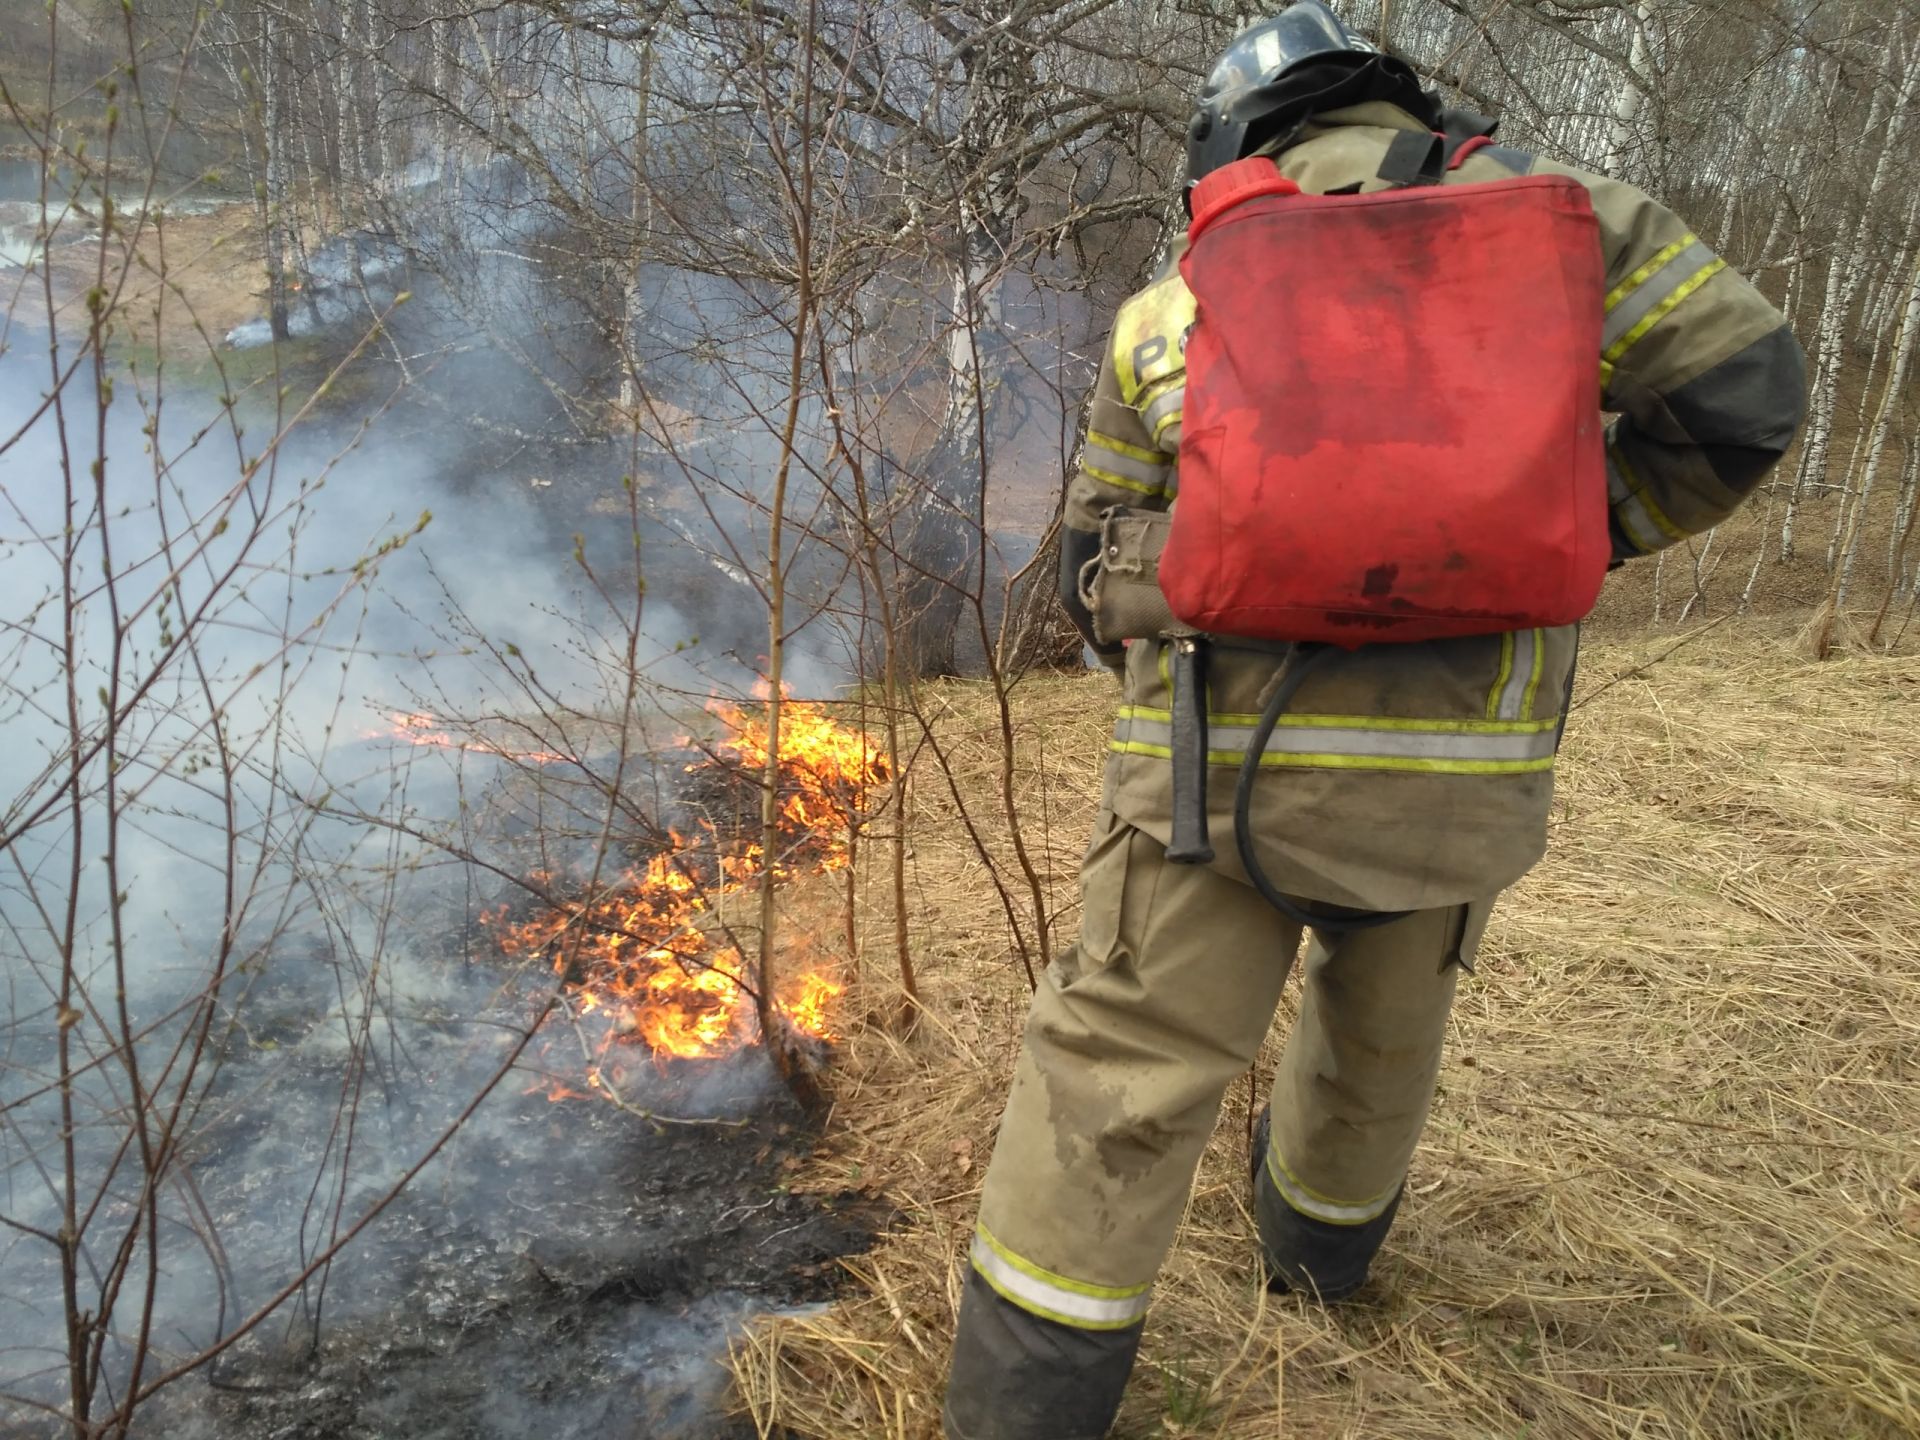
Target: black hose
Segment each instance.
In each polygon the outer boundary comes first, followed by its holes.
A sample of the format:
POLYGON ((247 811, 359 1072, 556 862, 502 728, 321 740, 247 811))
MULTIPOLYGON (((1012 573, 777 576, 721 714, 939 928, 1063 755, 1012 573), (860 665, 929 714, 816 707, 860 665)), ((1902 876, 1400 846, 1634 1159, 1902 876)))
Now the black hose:
POLYGON ((1252 796, 1265 748, 1277 725, 1308 673, 1331 652, 1328 648, 1301 645, 1284 665, 1285 669, 1250 738, 1237 780, 1234 809, 1235 838, 1243 868, 1257 893, 1284 916, 1298 924, 1333 935, 1383 926, 1406 917, 1408 911, 1324 914, 1299 905, 1275 887, 1259 862, 1253 841, 1250 814, 1252 796))

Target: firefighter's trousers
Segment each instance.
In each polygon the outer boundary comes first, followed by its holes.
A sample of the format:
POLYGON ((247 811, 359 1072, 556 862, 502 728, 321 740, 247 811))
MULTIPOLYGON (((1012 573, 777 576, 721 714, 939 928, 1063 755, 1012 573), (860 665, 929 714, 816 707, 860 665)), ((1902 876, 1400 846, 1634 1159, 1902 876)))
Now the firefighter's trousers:
MULTIPOLYGON (((1080 942, 1057 958, 1034 997, 1014 1082, 985 1183, 944 1410, 950 1440, 1094 1440, 1107 1434, 1133 1363, 1153 1281, 1171 1244, 1226 1089, 1252 1062, 1270 1026, 1301 932, 1242 882, 1209 868, 1170 865, 1159 842, 1103 810, 1083 868, 1084 924, 1080 942)), ((1294 1287, 1336 1295, 1357 1286, 1388 1227, 1433 1095, 1457 973, 1473 956, 1491 900, 1427 912, 1309 946, 1301 1015, 1289 1037, 1271 1095, 1271 1137, 1254 1186, 1268 1273, 1294 1287)))

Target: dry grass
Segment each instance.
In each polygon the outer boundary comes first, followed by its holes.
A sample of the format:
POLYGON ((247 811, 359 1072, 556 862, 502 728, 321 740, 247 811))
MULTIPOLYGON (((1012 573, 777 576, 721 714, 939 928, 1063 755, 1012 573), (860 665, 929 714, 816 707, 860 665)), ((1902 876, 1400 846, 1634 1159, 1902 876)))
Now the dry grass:
MULTIPOLYGON (((118 290, 112 316, 117 341, 163 352, 170 359, 198 360, 233 327, 265 314, 265 279, 260 245, 250 206, 232 203, 208 214, 175 216, 139 226, 135 245, 120 233, 106 243, 108 288, 118 290)), ((98 278, 101 241, 96 237, 56 246, 44 263, 51 269, 56 320, 63 334, 77 335, 89 328, 86 295, 98 278)), ((46 301, 36 274, 19 285, 19 314, 38 328, 46 323, 46 301)), ((7 286, 2 304, 16 301, 15 285, 7 286)))
MULTIPOLYGON (((1561 770, 1550 857, 1501 904, 1475 982, 1463 987, 1442 1092, 1411 1176, 1412 1195, 1363 1300, 1332 1311, 1257 1286, 1243 1167, 1249 1088, 1234 1087, 1161 1285, 1118 1436, 1459 1438, 1464 1437, 1884 1437, 1920 1435, 1920 657, 1803 659, 1782 627, 1717 629, 1637 677, 1606 684, 1668 649, 1672 638, 1590 647, 1561 770)), ((1026 1000, 997 900, 957 826, 923 791, 916 825, 915 918, 929 1014, 910 1043, 871 1029, 849 1043, 836 1077, 838 1105, 813 1181, 884 1187, 904 1210, 900 1227, 852 1270, 848 1297, 824 1315, 764 1323, 735 1348, 742 1400, 763 1428, 836 1439, 934 1436, 964 1247, 1026 1000)), ((1049 843, 1050 883, 1064 901, 1093 805, 1112 683, 1103 676, 1035 682, 1019 699, 1031 832, 1049 843)), ((940 694, 983 812, 993 760, 984 695, 959 685, 940 694)), ((869 928, 869 993, 885 986, 881 916, 869 928)))

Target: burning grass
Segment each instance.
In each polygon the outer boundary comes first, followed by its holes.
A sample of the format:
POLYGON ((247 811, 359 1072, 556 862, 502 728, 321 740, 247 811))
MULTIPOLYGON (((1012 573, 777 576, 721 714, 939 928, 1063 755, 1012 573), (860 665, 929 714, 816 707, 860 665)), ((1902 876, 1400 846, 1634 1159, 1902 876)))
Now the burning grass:
MULTIPOLYGON (((576 1014, 602 1019, 588 1084, 606 1087, 605 1058, 615 1045, 639 1042, 661 1059, 717 1059, 758 1041, 748 964, 725 913, 730 900, 758 891, 767 862, 757 828, 706 821, 692 837, 672 831, 668 847, 606 891, 513 924, 498 916, 494 925, 502 950, 510 957, 539 956, 565 979, 576 1014)), ((884 782, 884 770, 862 733, 840 725, 819 707, 790 699, 783 707, 778 833, 781 847, 771 863, 776 879, 830 873, 850 863, 852 833, 870 788, 884 782)), ((707 756, 684 767, 692 776, 719 775, 756 791, 769 754, 764 715, 715 701, 711 708, 726 730, 707 756)), ((776 1010, 790 1027, 817 1040, 831 1040, 827 1008, 843 986, 810 967, 783 983, 776 1010)))
MULTIPOLYGON (((705 707, 720 733, 700 742, 681 736, 683 787, 704 802, 705 813, 682 828, 670 828, 648 858, 609 883, 569 895, 562 877, 536 876, 556 903, 501 908, 481 918, 503 956, 545 965, 563 981, 564 1002, 585 1050, 579 1083, 617 1101, 623 1099, 622 1079, 634 1054, 656 1063, 715 1060, 761 1040, 749 962, 737 927, 752 911, 766 872, 780 884, 845 870, 852 861, 855 830, 888 773, 865 735, 814 704, 789 698, 783 704, 774 855, 766 856, 759 804, 769 751, 765 712, 714 700, 705 707)), ((834 1040, 832 1006, 844 989, 804 935, 783 948, 773 1012, 796 1034, 823 1044, 834 1040)), ((567 755, 513 745, 423 713, 399 713, 376 735, 403 744, 499 757, 533 772, 569 764, 567 755)), ((556 1100, 583 1093, 563 1077, 549 1086, 556 1100)), ((549 1057, 555 1075, 571 1073, 549 1057)))
MULTIPOLYGON (((1119 1436, 1447 1437, 1890 1437, 1920 1434, 1920 692, 1920 657, 1804 660, 1776 627, 1729 625, 1618 684, 1673 640, 1590 646, 1562 763, 1550 856, 1498 910, 1476 979, 1463 987, 1440 1098, 1412 1172, 1410 1200, 1363 1299, 1338 1310, 1263 1294, 1255 1276, 1243 1161, 1250 1098, 1270 1080, 1280 1028, 1248 1085, 1231 1093, 1158 1294, 1119 1436)), ((954 822, 923 803, 917 822, 916 926, 927 1019, 911 1043, 871 1030, 853 1036, 839 1063, 831 1157, 817 1162, 819 1185, 883 1184, 909 1219, 873 1253, 849 1265, 856 1292, 825 1315, 759 1324, 733 1358, 743 1400, 761 1426, 834 1439, 933 1437, 965 1246, 1026 1000, 995 901, 954 822)), ((1037 681, 1018 695, 1025 803, 1058 899, 1068 899, 1096 788, 1112 682, 1100 677, 1037 681)), ((938 695, 983 811, 994 774, 987 695, 956 685, 938 695)))

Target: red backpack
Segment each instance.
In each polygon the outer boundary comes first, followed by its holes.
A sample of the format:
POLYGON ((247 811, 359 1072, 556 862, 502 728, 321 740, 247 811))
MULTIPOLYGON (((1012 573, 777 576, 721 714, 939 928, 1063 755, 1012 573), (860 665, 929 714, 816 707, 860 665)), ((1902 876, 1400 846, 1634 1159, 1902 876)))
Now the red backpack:
POLYGON ((1596 599, 1610 558, 1599 378, 1605 266, 1587 190, 1569 177, 1537 176, 1481 184, 1439 185, 1440 136, 1410 186, 1367 194, 1305 195, 1266 158, 1244 160, 1211 173, 1196 186, 1182 274, 1196 301, 1197 320, 1187 340, 1178 497, 1158 574, 1171 610, 1183 622, 1213 634, 1353 647, 1566 624, 1586 616, 1596 599))

